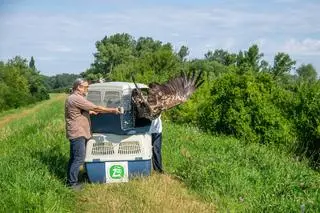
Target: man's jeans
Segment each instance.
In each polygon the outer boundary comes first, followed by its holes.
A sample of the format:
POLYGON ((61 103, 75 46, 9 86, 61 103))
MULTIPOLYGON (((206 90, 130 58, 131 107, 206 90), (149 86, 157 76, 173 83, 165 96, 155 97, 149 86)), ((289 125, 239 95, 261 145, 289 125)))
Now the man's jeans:
POLYGON ((71 139, 70 142, 70 157, 68 165, 67 182, 68 185, 70 186, 78 184, 78 177, 80 166, 84 163, 85 157, 85 149, 86 141, 85 137, 78 137, 80 138, 71 139))
POLYGON ((162 133, 152 133, 152 148, 153 154, 152 158, 153 168, 154 170, 161 173, 163 172, 162 165, 161 144, 162 146, 162 133))

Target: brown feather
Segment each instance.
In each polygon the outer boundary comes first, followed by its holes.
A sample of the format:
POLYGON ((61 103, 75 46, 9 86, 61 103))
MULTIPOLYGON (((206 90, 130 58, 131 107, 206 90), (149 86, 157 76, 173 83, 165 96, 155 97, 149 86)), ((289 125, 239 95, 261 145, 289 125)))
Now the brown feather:
POLYGON ((142 117, 147 118, 152 120, 158 117, 161 113, 161 112, 169 109, 183 103, 187 101, 188 99, 194 92, 203 82, 202 77, 202 71, 196 77, 196 72, 194 71, 187 74, 183 73, 177 77, 169 80, 169 81, 163 84, 153 83, 149 84, 149 88, 147 97, 143 96, 143 95, 137 85, 135 84, 137 88, 135 93, 134 91, 131 98, 136 105, 138 114, 138 117, 142 117))

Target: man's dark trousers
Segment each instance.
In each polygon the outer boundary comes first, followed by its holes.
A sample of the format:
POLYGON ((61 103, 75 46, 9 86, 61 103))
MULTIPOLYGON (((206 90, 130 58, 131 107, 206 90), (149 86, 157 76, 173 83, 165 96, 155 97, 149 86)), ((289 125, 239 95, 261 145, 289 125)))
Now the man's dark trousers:
POLYGON ((84 137, 78 137, 80 138, 71 139, 70 142, 70 157, 68 165, 67 182, 68 185, 71 186, 78 184, 78 178, 80 166, 84 163, 85 157, 85 152, 86 138, 84 137))

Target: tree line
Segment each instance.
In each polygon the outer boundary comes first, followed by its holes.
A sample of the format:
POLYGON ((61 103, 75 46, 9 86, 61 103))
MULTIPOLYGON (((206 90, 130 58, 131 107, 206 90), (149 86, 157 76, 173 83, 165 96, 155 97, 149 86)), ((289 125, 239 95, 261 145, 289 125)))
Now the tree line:
POLYGON ((10 59, 6 62, 0 60, 0 112, 7 110, 24 106, 40 101, 44 100, 49 99, 49 93, 68 92, 72 86, 75 79, 81 76, 77 74, 72 74, 66 73, 58 74, 51 76, 42 75, 35 65, 35 61, 34 57, 31 57, 30 61, 20 56, 17 56, 12 59, 10 59))
POLYGON ((23 106, 34 103, 38 101, 49 99, 49 95, 47 89, 44 84, 41 76, 35 65, 35 61, 33 57, 31 57, 30 61, 19 56, 17 56, 5 62, 0 61, 0 112, 13 108, 17 108, 23 106))
POLYGON ((276 146, 301 157, 308 156, 313 167, 319 169, 320 161, 320 85, 315 68, 310 64, 303 64, 295 69, 296 62, 286 53, 276 53, 271 65, 265 60, 257 45, 252 45, 246 50, 232 53, 222 49, 210 50, 200 59, 188 59, 189 51, 188 47, 183 46, 176 52, 171 44, 155 40, 150 37, 141 37, 137 39, 126 33, 110 35, 95 43, 96 50, 93 63, 81 76, 93 81, 102 78, 112 81, 131 81, 131 74, 135 76, 138 82, 147 83, 154 81, 162 83, 183 71, 202 70, 205 74, 205 82, 187 103, 167 112, 165 116, 175 122, 192 124, 205 131, 214 134, 232 135, 248 143, 258 143, 276 146))
POLYGON ((80 75, 76 74, 63 73, 61 74, 57 74, 53 76, 48 76, 42 75, 43 81, 45 86, 50 93, 54 93, 69 92, 70 88, 71 88, 73 83, 75 80, 76 79, 80 77, 80 75))
MULTIPOLYGON (((188 47, 182 46, 176 52, 171 43, 164 43, 149 37, 141 37, 137 39, 126 33, 110 35, 95 43, 96 49, 93 62, 89 68, 80 74, 83 77, 91 81, 97 81, 102 78, 111 81, 131 81, 132 73, 139 83, 150 83, 154 81, 162 83, 184 71, 203 70, 205 82, 188 102, 165 113, 164 117, 174 122, 192 124, 203 130, 212 134, 232 135, 248 143, 257 143, 276 146, 302 157, 308 157, 312 166, 319 169, 320 157, 320 85, 315 68, 310 64, 303 64, 295 69, 295 62, 287 53, 276 53, 271 65, 265 60, 257 45, 252 45, 248 49, 234 53, 222 49, 210 50, 200 59, 188 59, 189 51, 188 47)), ((18 56, 5 62, 0 61, 0 112, 13 108, 19 107, 49 98, 48 92, 64 92, 70 88, 73 82, 80 75, 64 73, 53 76, 45 76, 40 74, 35 65, 33 56, 30 61, 18 56)))

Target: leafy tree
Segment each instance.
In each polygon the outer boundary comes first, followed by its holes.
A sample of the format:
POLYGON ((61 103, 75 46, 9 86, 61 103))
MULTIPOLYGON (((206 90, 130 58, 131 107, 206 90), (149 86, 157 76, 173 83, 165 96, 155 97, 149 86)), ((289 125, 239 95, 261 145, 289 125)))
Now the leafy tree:
POLYGON ((123 64, 117 66, 111 74, 110 77, 112 80, 131 81, 131 74, 135 75, 137 81, 144 83, 150 83, 151 81, 162 82, 166 81, 170 77, 175 76, 180 70, 180 64, 179 60, 176 55, 173 51, 170 45, 165 44, 161 48, 156 51, 152 53, 144 54, 140 57, 129 61, 123 64))
POLYGON ((251 45, 253 46, 249 47, 248 51, 240 51, 238 55, 236 60, 237 62, 237 67, 241 68, 238 70, 241 72, 246 72, 246 70, 252 70, 255 72, 268 71, 269 67, 268 63, 264 60, 262 59, 264 55, 264 54, 259 52, 259 49, 257 45, 251 45))
POLYGON ((148 53, 152 53, 158 50, 162 47, 162 42, 157 40, 154 40, 150 37, 141 37, 137 40, 135 48, 135 55, 136 57, 140 57, 148 53))
POLYGON ((0 79, 1 89, 0 102, 2 106, 0 107, 0 111, 12 108, 16 108, 22 106, 49 98, 49 96, 39 73, 36 69, 34 65, 35 64, 34 59, 28 64, 27 60, 19 56, 17 56, 12 59, 9 59, 7 63, 1 62, 0 65, 0 79))
POLYGON ((278 53, 274 58, 274 64, 271 70, 270 70, 274 77, 275 78, 280 77, 278 76, 282 76, 286 73, 288 73, 295 67, 293 67, 296 63, 296 62, 292 60, 288 54, 284 53, 278 53))
POLYGON ((245 51, 245 57, 248 63, 250 64, 254 71, 258 72, 259 70, 260 72, 260 66, 261 58, 264 56, 262 52, 261 54, 257 45, 254 45, 250 47, 246 53, 245 51))
MULTIPOLYGON (((54 76, 41 76, 47 89, 48 90, 52 92, 63 92, 67 89, 71 88, 73 83, 75 80, 76 79, 80 77, 79 75, 75 74, 61 73, 63 74, 58 74, 54 76)), ((90 80, 92 79, 87 79, 90 80)))
POLYGON ((203 59, 205 60, 199 59, 194 59, 186 64, 186 70, 195 71, 203 71, 206 76, 205 76, 207 81, 209 81, 215 78, 221 74, 228 71, 228 67, 218 62, 213 60, 214 61, 203 59))
MULTIPOLYGON (((153 39, 149 37, 140 37, 137 41, 133 39, 133 37, 127 34, 116 34, 109 37, 106 36, 103 40, 96 43, 97 53, 94 54, 95 60, 91 67, 80 75, 88 79, 96 80, 102 77, 105 78, 115 80, 122 80, 131 81, 130 77, 133 73, 136 77, 137 81, 144 82, 150 82, 151 79, 161 81, 167 80, 169 76, 172 76, 179 72, 181 62, 178 55, 174 52, 171 44, 169 43, 162 44, 162 42, 153 39)), ((187 50, 187 47, 182 48, 187 50)))
POLYGON ((304 80, 305 81, 311 82, 316 80, 317 78, 317 73, 314 67, 310 64, 304 65, 306 64, 302 64, 296 71, 299 77, 300 78, 304 80))
POLYGON ((187 47, 183 45, 182 47, 181 45, 181 47, 177 54, 179 58, 181 61, 185 61, 187 56, 189 55, 189 51, 188 47, 187 47))
POLYGON ((0 75, 2 80, 1 86, 2 86, 1 92, 2 94, 1 101, 4 105, 0 108, 5 109, 16 108, 33 102, 32 99, 29 89, 29 86, 28 81, 22 74, 21 76, 21 72, 18 68, 23 66, 13 66, 12 60, 11 62, 10 60, 10 64, 6 64, 6 65, 1 67, 0 71, 0 75))
POLYGON ((35 64, 35 60, 34 60, 33 56, 32 56, 29 63, 29 68, 33 70, 36 70, 35 64))
POLYGON ((171 74, 176 73, 177 69, 176 69, 179 62, 178 59, 174 53, 171 44, 165 44, 157 51, 145 58, 147 59, 149 64, 156 74, 161 74, 169 73, 171 74))
POLYGON ((247 141, 265 143, 276 143, 280 145, 286 145, 294 142, 294 135, 292 132, 292 126, 280 110, 274 103, 274 99, 273 92, 283 94, 282 89, 278 87, 268 73, 257 73, 252 70, 240 75, 235 71, 227 72, 213 82, 210 96, 202 107, 203 110, 199 117, 199 121, 198 125, 203 129, 207 131, 232 135, 243 138, 247 141))
POLYGON ((306 155, 313 160, 311 164, 316 168, 320 169, 320 106, 320 82, 316 82, 309 84, 300 84, 295 95, 296 99, 289 109, 290 109, 290 116, 293 120, 295 125, 297 134, 299 140, 296 149, 299 154, 306 155))
POLYGON ((231 54, 226 51, 221 49, 218 49, 213 52, 212 51, 208 51, 205 55, 205 58, 210 61, 215 61, 220 63, 226 66, 228 66, 234 64, 236 61, 236 54, 231 54))
POLYGON ((128 34, 124 33, 122 34, 116 34, 109 37, 105 36, 101 41, 97 41, 96 44, 97 51, 94 55, 95 59, 94 63, 92 65, 92 70, 91 68, 93 74, 101 73, 105 77, 118 65, 123 63, 127 61, 132 57, 134 49, 135 43, 133 37, 128 34))

